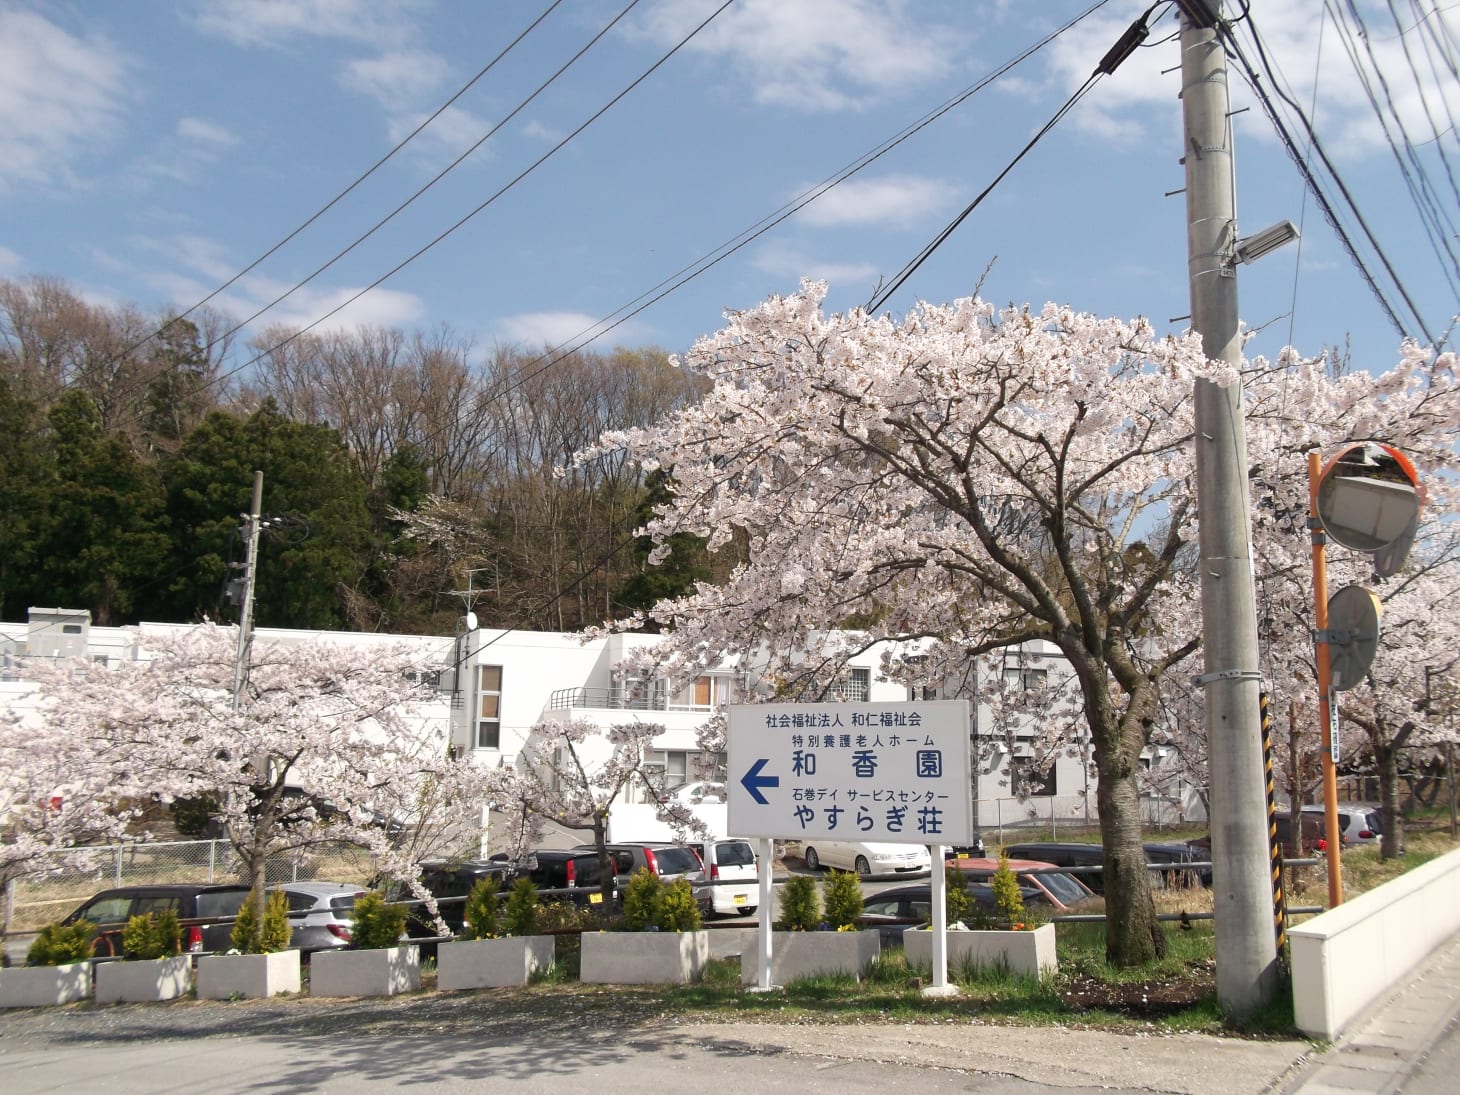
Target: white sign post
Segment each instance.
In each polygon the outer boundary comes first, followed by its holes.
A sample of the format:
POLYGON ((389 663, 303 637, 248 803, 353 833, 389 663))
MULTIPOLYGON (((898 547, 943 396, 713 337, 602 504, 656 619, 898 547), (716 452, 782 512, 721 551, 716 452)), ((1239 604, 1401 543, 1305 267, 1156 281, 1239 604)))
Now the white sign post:
MULTIPOLYGON (((972 843, 970 709, 964 700, 889 703, 781 704, 730 705, 727 713, 728 835, 747 838, 818 839, 919 844, 938 852, 932 871, 942 872, 942 846, 972 843)), ((773 912, 767 895, 771 856, 761 855, 760 989, 770 989, 770 937, 773 912)), ((934 991, 946 991, 946 945, 934 947, 934 991)), ((938 934, 947 929, 944 902, 935 900, 933 927, 938 934)), ((942 896, 941 879, 934 879, 934 896, 942 896)))

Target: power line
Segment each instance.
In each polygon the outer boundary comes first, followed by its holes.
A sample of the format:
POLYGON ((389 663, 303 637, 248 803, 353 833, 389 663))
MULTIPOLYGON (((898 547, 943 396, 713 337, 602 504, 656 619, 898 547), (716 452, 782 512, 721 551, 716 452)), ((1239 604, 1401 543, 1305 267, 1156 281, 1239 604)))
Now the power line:
MULTIPOLYGON (((642 0, 631 1, 536 89, 449 164, 361 235, 312 272, 226 332, 222 338, 231 336, 296 293, 353 251, 417 200, 463 162, 483 144, 498 132, 555 82, 637 6, 642 0)), ((505 188, 422 250, 431 247, 504 192, 505 188)), ((338 311, 359 297, 353 297, 334 311, 338 311)), ((376 282, 361 293, 366 292, 380 283, 376 282)), ((423 252, 416 252, 407 263, 423 252)), ((385 276, 391 276, 398 268, 385 276)))
POLYGON ((828 191, 873 163, 964 102, 973 95, 989 86, 1104 6, 1110 0, 1098 0, 1092 6, 1021 52, 978 81, 787 203, 740 232, 569 339, 570 346, 560 352, 550 350, 525 363, 523 375, 493 394, 493 398, 502 398, 557 364, 601 338, 756 240, 828 191))
POLYGON ((447 238, 510 190, 579 135, 661 67, 731 4, 735 0, 726 0, 666 53, 560 141, 468 213, 370 283, 324 314, 210 382, 217 383, 241 372, 269 355, 285 347, 373 290, 447 238))
MULTIPOLYGON (((462 97, 465 93, 486 75, 561 4, 564 0, 552 0, 548 7, 469 80, 392 148, 324 205, 257 258, 192 306, 175 316, 165 325, 122 351, 118 356, 118 360, 131 354, 149 341, 162 335, 173 323, 186 318, 216 298, 297 237, 369 178, 462 97)), ((231 329, 209 345, 208 349, 237 332, 241 324, 231 329)), ((426 189, 422 188, 411 200, 426 189)))
POLYGON ((1111 74, 1148 36, 1150 15, 1163 4, 1157 3, 1148 8, 1122 35, 1115 45, 1107 52, 1087 79, 999 173, 944 229, 901 269, 888 286, 866 305, 866 312, 876 313, 912 275, 953 233, 1014 168, 1078 103, 1102 76, 1111 74))
MULTIPOLYGON (((1363 261, 1309 165, 1299 153, 1295 141, 1264 87, 1261 77, 1231 32, 1223 35, 1227 50, 1240 65, 1245 78, 1331 226, 1400 335, 1408 338, 1410 334, 1363 261)), ((1325 168, 1408 308, 1421 332, 1432 345, 1435 341, 1426 328, 1423 318, 1356 204, 1301 106, 1283 90, 1269 66, 1262 40, 1248 11, 1245 19, 1275 90, 1298 118, 1325 168)))

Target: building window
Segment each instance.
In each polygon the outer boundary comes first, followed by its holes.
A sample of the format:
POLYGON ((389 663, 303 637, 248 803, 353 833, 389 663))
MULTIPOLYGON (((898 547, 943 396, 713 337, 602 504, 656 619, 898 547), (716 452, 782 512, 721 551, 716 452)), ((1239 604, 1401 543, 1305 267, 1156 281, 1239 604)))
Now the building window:
POLYGON ((476 749, 500 749, 500 735, 502 672, 502 666, 478 665, 478 687, 476 749))
POLYGON ((1046 686, 1048 671, 1044 669, 1034 669, 1015 667, 1005 667, 1003 674, 1004 683, 1006 687, 1014 690, 1035 691, 1042 689, 1046 686))
POLYGON ((830 689, 830 696, 845 702, 867 702, 870 695, 870 668, 854 668, 847 669, 845 675, 834 682, 830 689))
POLYGON ((1047 769, 1036 768, 1032 758, 1013 757, 1011 765, 1011 790, 1017 798, 1054 796, 1057 792, 1056 770, 1054 765, 1050 764, 1047 769))
POLYGON ((701 675, 677 695, 675 705, 707 710, 736 701, 732 677, 723 675, 701 675))

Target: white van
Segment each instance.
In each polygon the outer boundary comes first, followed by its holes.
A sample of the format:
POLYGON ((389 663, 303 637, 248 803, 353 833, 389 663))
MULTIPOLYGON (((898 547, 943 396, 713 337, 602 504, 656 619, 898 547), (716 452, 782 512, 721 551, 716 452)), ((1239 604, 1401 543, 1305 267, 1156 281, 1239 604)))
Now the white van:
POLYGON ((705 881, 702 900, 714 914, 750 916, 756 912, 758 904, 758 884, 757 861, 753 845, 746 839, 720 839, 693 846, 700 851, 704 865, 705 881))

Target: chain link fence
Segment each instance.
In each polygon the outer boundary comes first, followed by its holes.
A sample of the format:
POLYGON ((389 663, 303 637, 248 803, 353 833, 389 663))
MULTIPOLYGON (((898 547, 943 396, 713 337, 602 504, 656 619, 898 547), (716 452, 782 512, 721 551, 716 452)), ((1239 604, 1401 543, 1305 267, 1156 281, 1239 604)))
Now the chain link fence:
MULTIPOLYGON (((100 890, 119 886, 171 883, 244 883, 243 867, 230 843, 224 839, 161 843, 129 843, 58 852, 51 863, 42 862, 31 876, 13 881, 4 897, 4 932, 32 931, 61 918, 100 890)), ((265 865, 267 883, 321 879, 362 884, 376 872, 369 852, 346 844, 324 844, 273 857, 265 865)))

